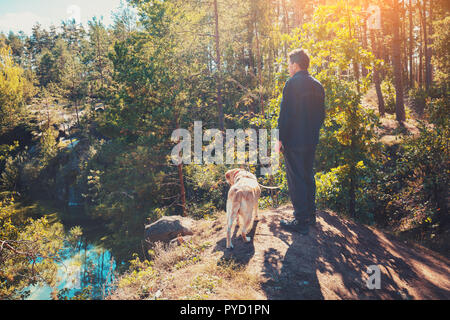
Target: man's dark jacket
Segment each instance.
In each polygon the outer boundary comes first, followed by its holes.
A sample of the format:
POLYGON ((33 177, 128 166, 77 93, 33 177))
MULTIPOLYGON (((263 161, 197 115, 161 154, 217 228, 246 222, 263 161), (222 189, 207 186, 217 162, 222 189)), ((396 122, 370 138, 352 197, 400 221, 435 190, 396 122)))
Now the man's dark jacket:
POLYGON ((320 129, 323 124, 325 116, 325 94, 324 89, 320 82, 309 75, 308 71, 300 71, 287 81, 283 91, 283 95, 278 122, 279 136, 280 140, 285 148, 292 148, 306 150, 314 150, 318 143, 320 129))

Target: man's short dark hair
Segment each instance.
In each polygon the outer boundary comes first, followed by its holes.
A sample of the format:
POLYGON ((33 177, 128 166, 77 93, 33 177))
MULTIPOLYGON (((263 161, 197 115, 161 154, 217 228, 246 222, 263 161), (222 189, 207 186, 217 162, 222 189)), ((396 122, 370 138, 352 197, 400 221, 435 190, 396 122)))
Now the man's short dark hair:
POLYGON ((310 63, 310 59, 306 52, 302 49, 296 49, 289 53, 290 64, 291 63, 297 63, 300 67, 303 70, 307 70, 309 67, 310 63))

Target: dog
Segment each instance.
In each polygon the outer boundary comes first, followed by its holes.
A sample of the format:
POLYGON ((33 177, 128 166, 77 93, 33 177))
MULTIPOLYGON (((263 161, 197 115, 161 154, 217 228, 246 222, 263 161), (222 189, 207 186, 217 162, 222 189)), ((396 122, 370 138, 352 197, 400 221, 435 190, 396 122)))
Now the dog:
POLYGON ((236 220, 239 224, 239 228, 238 235, 242 236, 244 242, 250 242, 251 238, 246 235, 251 229, 252 222, 258 220, 258 202, 261 192, 260 186, 255 175, 242 169, 233 169, 226 172, 225 176, 228 184, 230 185, 230 189, 228 193, 226 209, 227 211, 227 236, 226 245, 227 249, 233 249, 231 238, 234 231, 234 223, 236 220), (255 218, 253 221, 253 212, 255 218))

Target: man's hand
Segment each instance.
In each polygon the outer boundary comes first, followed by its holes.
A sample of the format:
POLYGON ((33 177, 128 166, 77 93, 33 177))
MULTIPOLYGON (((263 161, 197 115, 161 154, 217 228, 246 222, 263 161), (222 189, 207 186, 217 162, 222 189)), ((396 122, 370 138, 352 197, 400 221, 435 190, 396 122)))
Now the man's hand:
POLYGON ((275 152, 278 153, 283 152, 284 148, 282 143, 281 141, 277 141, 275 148, 275 152))

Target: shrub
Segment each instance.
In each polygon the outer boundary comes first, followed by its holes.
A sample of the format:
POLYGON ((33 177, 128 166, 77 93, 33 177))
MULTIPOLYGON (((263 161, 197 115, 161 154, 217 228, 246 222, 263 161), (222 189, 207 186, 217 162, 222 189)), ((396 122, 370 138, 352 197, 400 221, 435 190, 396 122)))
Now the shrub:
POLYGON ((207 165, 189 165, 184 167, 185 175, 186 198, 188 207, 188 214, 196 218, 201 218, 212 215, 216 211, 225 210, 226 193, 228 189, 224 176, 227 169, 225 166, 207 165))
POLYGON ((391 114, 395 114, 396 104, 396 95, 395 88, 391 81, 389 80, 384 80, 381 84, 381 88, 385 103, 385 109, 387 113, 391 114))

